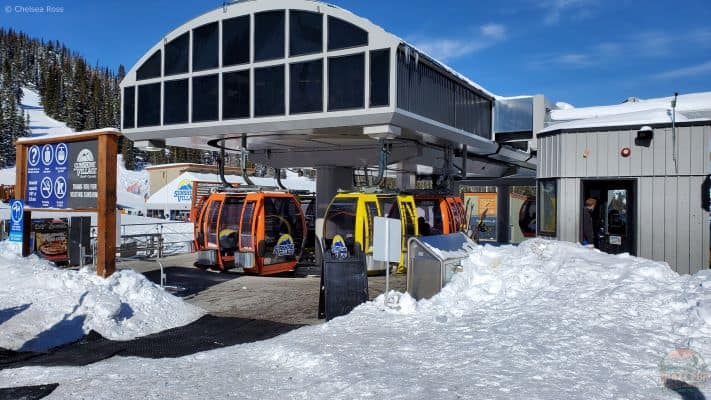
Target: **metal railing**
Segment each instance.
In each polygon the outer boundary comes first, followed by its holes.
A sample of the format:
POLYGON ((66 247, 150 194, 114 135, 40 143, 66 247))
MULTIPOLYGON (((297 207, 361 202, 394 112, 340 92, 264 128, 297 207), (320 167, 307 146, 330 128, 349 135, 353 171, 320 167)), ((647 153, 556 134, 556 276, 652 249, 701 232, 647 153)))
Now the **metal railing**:
MULTIPOLYGON (((153 223, 123 224, 118 228, 120 233, 120 241, 116 243, 117 254, 122 258, 160 258, 165 256, 193 251, 193 232, 191 223, 169 221, 171 222, 153 223)), ((94 244, 96 237, 96 226, 91 226, 91 239, 94 244)))

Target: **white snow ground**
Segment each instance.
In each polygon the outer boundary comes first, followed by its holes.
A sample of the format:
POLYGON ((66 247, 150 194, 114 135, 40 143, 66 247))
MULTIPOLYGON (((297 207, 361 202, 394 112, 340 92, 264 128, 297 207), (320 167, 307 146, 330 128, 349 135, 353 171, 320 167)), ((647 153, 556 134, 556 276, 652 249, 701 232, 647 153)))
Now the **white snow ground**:
MULTIPOLYGON (((689 348, 711 361, 711 272, 704 271, 692 276, 680 276, 664 264, 624 255, 614 256, 568 243, 533 239, 515 247, 477 247, 471 252, 464 269, 437 297, 417 302, 402 294, 397 310, 384 307, 382 297, 359 307, 350 314, 321 325, 302 328, 266 341, 219 349, 175 359, 114 358, 84 367, 30 367, 0 371, 0 387, 59 382, 59 386, 49 398, 129 398, 354 399, 358 398, 427 399, 501 398, 550 399, 577 398, 676 399, 680 396, 660 385, 660 364, 667 354, 679 348, 689 348)), ((699 366, 694 384, 704 393, 711 393, 706 366, 699 366)))
POLYGON ((132 270, 120 270, 107 279, 101 278, 88 268, 78 271, 60 269, 34 256, 24 259, 17 255, 17 246, 6 242, 0 242, 0 275, 3 283, 0 287, 0 348, 27 351, 40 351, 78 340, 92 329, 107 338, 115 340, 127 340, 190 323, 204 314, 202 310, 173 296, 132 270))

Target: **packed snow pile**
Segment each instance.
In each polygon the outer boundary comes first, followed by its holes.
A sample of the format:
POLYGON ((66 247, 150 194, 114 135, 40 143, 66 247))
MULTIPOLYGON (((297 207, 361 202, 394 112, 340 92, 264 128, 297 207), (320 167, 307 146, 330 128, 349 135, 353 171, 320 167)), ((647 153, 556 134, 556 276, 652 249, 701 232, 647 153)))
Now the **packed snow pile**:
POLYGON ((287 398, 330 399, 380 398, 451 399, 462 398, 592 399, 609 398, 645 399, 679 399, 679 395, 663 387, 662 380, 680 371, 668 369, 675 361, 696 360, 686 377, 703 392, 710 393, 708 367, 699 360, 711 360, 711 275, 708 270, 693 276, 679 276, 663 264, 628 256, 612 256, 572 244, 534 239, 515 247, 476 247, 465 262, 465 268, 437 297, 416 302, 403 293, 396 308, 384 307, 382 297, 328 323, 299 329, 271 340, 225 348, 174 359, 115 358, 84 367, 41 368, 37 367, 0 371, 0 387, 59 382, 54 398, 126 398, 133 397, 282 399, 287 398))
POLYGON ((2 282, 0 286, 0 348, 27 351, 41 351, 77 340, 92 330, 111 340, 127 340, 190 323, 202 315, 203 311, 165 292, 140 274, 130 270, 120 270, 107 279, 101 278, 88 268, 78 271, 60 269, 36 257, 22 258, 16 255, 14 245, 2 241, 0 245, 0 274, 2 282))

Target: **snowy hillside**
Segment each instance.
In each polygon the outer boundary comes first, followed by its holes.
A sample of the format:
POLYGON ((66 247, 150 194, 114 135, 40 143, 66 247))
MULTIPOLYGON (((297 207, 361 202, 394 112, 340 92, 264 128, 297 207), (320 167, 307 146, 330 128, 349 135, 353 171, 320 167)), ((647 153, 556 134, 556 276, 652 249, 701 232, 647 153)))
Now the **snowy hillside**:
POLYGON ((23 95, 20 106, 24 115, 29 115, 31 135, 33 137, 41 137, 63 135, 73 132, 65 123, 53 119, 46 114, 41 104, 39 93, 29 88, 23 87, 22 89, 23 95))
MULTIPOLYGON (((403 294, 396 309, 384 307, 382 297, 326 324, 302 328, 270 340, 224 348, 173 359, 114 358, 84 367, 31 367, 0 371, 0 387, 60 383, 51 398, 149 398, 338 399, 376 398, 381 399, 555 399, 572 398, 679 399, 678 395, 662 386, 664 378, 681 376, 707 394, 711 388, 711 376, 701 358, 711 361, 711 272, 705 271, 692 276, 679 276, 664 264, 624 255, 615 256, 567 243, 533 239, 517 247, 476 247, 465 263, 465 268, 436 298, 416 302, 403 294)), ((4 308, 21 304, 15 302, 0 305, 4 308)))

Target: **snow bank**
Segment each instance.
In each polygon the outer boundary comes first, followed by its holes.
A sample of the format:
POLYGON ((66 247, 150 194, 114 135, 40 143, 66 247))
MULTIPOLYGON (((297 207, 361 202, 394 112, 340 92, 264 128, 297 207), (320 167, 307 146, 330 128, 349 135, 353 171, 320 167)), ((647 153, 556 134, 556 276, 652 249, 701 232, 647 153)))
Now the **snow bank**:
POLYGON ((0 288, 0 348, 28 351, 41 351, 77 340, 91 329, 112 340, 126 340, 190 323, 202 315, 202 310, 168 294, 140 274, 130 270, 120 270, 107 279, 100 278, 92 271, 88 269, 77 271, 59 269, 44 261, 34 257, 24 259, 16 255, 16 250, 12 244, 3 241, 0 245, 0 274, 2 281, 0 288))
MULTIPOLYGON (((686 348, 711 361, 711 274, 707 271, 691 276, 679 276, 666 265, 630 256, 612 256, 571 244, 534 239, 515 247, 477 247, 471 252, 464 269, 438 296, 417 303, 403 293, 397 310, 383 307, 382 297, 328 323, 296 330, 271 340, 225 348, 174 359, 114 358, 82 368, 28 368, 0 371, 0 386, 60 382, 54 398, 220 398, 271 399, 294 398, 323 399, 390 398, 414 399, 501 398, 551 399, 574 398, 678 399, 679 395, 664 388, 660 382, 666 372, 659 369, 667 354, 689 354, 686 348)), ((693 382, 703 393, 711 390, 708 381, 693 382)), ((701 370, 697 377, 708 378, 701 370)))

